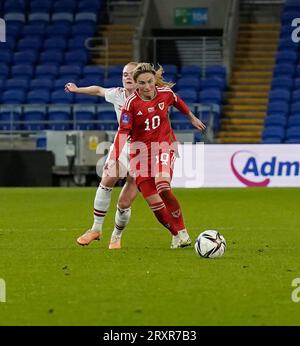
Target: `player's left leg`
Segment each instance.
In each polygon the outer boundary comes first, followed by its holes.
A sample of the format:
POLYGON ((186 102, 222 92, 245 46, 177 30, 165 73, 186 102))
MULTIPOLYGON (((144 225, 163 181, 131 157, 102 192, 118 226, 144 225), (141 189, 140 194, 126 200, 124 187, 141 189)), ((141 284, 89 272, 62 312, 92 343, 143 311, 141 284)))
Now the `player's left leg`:
MULTIPOLYGON (((175 159, 174 151, 172 151, 168 153, 162 153, 160 157, 163 157, 163 161, 162 159, 159 160, 155 174, 155 183, 158 193, 166 206, 174 221, 176 228, 178 232, 178 236, 181 240, 181 247, 187 246, 191 245, 191 240, 187 232, 184 221, 181 207, 177 199, 173 193, 170 186, 171 180, 173 173, 173 167, 175 159)), ((173 249, 173 242, 177 242, 177 238, 173 237, 171 246, 173 249)))
POLYGON ((125 228, 129 222, 131 214, 131 206, 133 202, 137 195, 138 190, 134 178, 130 176, 128 176, 119 196, 118 201, 117 208, 115 216, 115 226, 110 239, 109 249, 117 249, 121 248, 121 239, 123 232, 125 228))

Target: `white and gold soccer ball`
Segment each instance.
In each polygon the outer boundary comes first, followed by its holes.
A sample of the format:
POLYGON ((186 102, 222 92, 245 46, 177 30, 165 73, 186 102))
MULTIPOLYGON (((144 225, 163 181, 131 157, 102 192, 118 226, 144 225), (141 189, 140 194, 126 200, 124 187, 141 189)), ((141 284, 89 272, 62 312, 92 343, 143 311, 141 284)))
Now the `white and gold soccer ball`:
POLYGON ((197 237, 197 238, 195 242, 195 250, 198 255, 205 258, 215 258, 223 256, 225 252, 226 248, 226 241, 223 235, 221 235, 218 231, 214 230, 207 230, 203 232, 197 237))

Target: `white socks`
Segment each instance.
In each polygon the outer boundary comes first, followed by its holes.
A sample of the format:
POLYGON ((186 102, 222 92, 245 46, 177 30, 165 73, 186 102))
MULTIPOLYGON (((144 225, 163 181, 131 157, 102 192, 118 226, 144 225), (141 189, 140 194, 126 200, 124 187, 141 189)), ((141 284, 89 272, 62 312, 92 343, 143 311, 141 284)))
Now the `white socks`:
POLYGON ((100 182, 100 184, 97 190, 94 202, 94 223, 91 229, 93 231, 101 232, 102 231, 102 227, 104 220, 104 218, 109 207, 111 199, 111 196, 112 188, 107 187, 103 186, 100 182))
POLYGON ((117 205, 117 210, 115 216, 115 226, 112 235, 113 236, 121 237, 122 233, 122 232, 128 223, 131 215, 131 209, 130 207, 126 209, 122 209, 118 206, 117 205))

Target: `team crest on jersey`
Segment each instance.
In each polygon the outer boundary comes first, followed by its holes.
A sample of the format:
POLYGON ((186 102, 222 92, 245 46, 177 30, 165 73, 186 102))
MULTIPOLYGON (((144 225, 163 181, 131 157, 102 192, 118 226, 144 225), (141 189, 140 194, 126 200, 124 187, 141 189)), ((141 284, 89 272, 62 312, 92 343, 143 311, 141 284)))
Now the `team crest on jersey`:
POLYGON ((150 113, 155 111, 155 108, 154 107, 150 107, 149 109, 148 107, 148 112, 150 113))
POLYGON ((144 114, 140 111, 136 114, 138 115, 142 115, 144 114))
POLYGON ((123 115, 122 113, 122 118, 121 119, 122 123, 127 124, 129 123, 129 115, 125 113, 123 115))
POLYGON ((164 108, 164 102, 162 102, 158 104, 160 110, 163 110, 164 108))

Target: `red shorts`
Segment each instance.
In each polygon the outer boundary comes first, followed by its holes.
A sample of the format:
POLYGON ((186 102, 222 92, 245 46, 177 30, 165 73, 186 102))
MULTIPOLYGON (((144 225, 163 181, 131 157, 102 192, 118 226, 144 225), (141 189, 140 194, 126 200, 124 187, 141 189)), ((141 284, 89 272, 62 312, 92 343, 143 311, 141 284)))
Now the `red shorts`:
POLYGON ((173 150, 167 151, 169 152, 160 151, 158 155, 148 160, 147 169, 141 169, 135 172, 136 183, 139 189, 142 193, 145 198, 149 196, 157 193, 155 182, 155 177, 161 176, 169 178, 170 176, 171 180, 173 175, 173 170, 176 156, 173 150))

